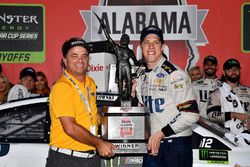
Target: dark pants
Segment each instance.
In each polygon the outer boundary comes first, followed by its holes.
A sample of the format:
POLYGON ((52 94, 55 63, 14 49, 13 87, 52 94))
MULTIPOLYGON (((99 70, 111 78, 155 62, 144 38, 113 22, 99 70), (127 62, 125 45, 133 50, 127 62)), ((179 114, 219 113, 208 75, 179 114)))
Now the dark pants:
POLYGON ((192 147, 192 138, 191 136, 189 137, 180 137, 168 139, 164 139, 160 146, 159 153, 157 156, 145 155, 143 158, 143 167, 192 167, 193 160, 192 147))
POLYGON ((49 152, 47 160, 46 167, 101 167, 101 163, 99 155, 96 155, 92 158, 84 158, 76 157, 69 155, 68 155, 54 151, 50 149, 49 152))

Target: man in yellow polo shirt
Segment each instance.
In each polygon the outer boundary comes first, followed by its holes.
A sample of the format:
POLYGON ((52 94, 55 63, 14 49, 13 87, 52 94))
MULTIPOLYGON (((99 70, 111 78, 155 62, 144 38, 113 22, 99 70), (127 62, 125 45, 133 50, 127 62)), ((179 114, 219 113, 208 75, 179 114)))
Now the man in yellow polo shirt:
POLYGON ((80 38, 72 38, 66 41, 65 42, 62 47, 63 58, 63 62, 65 65, 65 69, 61 77, 54 85, 50 95, 50 112, 51 122, 50 147, 46 167, 81 167, 79 166, 97 167, 101 166, 100 156, 96 154, 96 149, 101 156, 110 157, 114 156, 112 149, 117 149, 114 145, 103 140, 97 137, 97 129, 98 125, 97 120, 96 91, 96 86, 94 81, 90 77, 86 75, 89 59, 89 50, 85 41, 80 38))

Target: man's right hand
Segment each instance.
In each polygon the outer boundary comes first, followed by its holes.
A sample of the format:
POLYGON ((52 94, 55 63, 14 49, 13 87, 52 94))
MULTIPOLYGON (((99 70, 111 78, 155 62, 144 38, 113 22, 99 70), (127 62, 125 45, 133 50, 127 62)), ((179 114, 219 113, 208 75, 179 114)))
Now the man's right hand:
POLYGON ((105 157, 112 157, 116 154, 112 151, 117 149, 119 148, 111 143, 105 141, 101 139, 100 140, 97 146, 96 145, 99 155, 105 157))
POLYGON ((242 113, 232 112, 231 114, 231 118, 235 118, 241 120, 243 122, 248 121, 246 120, 250 119, 250 114, 242 113))
POLYGON ((249 123, 250 119, 250 114, 245 113, 241 113, 233 112, 231 114, 231 118, 236 118, 242 121, 247 129, 249 132, 250 130, 250 121, 249 123))

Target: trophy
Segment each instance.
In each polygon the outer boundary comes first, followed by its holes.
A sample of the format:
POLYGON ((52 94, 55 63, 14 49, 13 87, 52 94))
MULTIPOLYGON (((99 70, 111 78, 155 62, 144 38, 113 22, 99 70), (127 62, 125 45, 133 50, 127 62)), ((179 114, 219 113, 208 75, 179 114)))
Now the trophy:
POLYGON ((118 90, 119 94, 117 99, 115 105, 109 106, 103 106, 101 114, 101 136, 103 139, 113 143, 115 145, 120 149, 114 151, 119 154, 130 154, 147 153, 146 143, 150 135, 149 116, 149 112, 146 107, 139 106, 137 101, 131 96, 132 84, 132 78, 131 65, 129 60, 132 59, 135 65, 139 65, 133 51, 128 46, 130 40, 128 34, 123 34, 120 39, 120 44, 116 44, 110 36, 103 21, 100 19, 96 13, 94 13, 100 23, 102 29, 107 39, 111 45, 114 49, 114 53, 117 61, 116 65, 115 80, 118 86, 118 90))

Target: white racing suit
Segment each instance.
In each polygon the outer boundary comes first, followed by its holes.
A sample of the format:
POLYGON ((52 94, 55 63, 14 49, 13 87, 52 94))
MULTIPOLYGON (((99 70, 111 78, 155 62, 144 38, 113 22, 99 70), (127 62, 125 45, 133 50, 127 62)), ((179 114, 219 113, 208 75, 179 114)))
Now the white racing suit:
POLYGON ((8 94, 7 100, 8 102, 14 100, 25 98, 30 97, 31 95, 31 94, 27 89, 26 87, 20 84, 17 84, 11 88, 8 94))
POLYGON ((240 85, 232 90, 232 89, 228 84, 224 83, 219 88, 214 91, 210 93, 209 100, 207 106, 207 110, 208 114, 207 116, 209 120, 222 124, 232 132, 231 134, 225 134, 226 137, 231 141, 237 145, 243 145, 247 144, 250 145, 250 135, 248 131, 246 129, 243 122, 235 118, 231 119, 231 112, 247 113, 250 114, 250 88, 245 86, 240 85), (228 88, 228 92, 225 92, 227 90, 228 88))
POLYGON ((193 88, 195 92, 198 105, 199 109, 200 116, 207 118, 207 104, 209 96, 209 92, 211 92, 215 90, 221 85, 221 81, 216 78, 217 79, 215 79, 202 78, 198 80, 193 82, 192 83, 193 88))
POLYGON ((167 61, 164 57, 161 60, 155 68, 151 70, 146 70, 141 74, 137 80, 137 87, 136 85, 137 96, 140 102, 146 106, 147 106, 150 112, 150 118, 151 134, 154 134, 161 129, 165 136, 165 137, 169 137, 190 136, 192 133, 191 125, 196 122, 199 118, 198 107, 193 90, 191 86, 191 82, 189 77, 183 70, 167 61))

